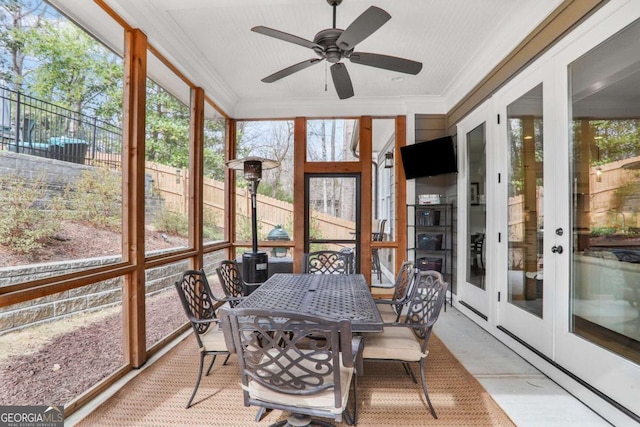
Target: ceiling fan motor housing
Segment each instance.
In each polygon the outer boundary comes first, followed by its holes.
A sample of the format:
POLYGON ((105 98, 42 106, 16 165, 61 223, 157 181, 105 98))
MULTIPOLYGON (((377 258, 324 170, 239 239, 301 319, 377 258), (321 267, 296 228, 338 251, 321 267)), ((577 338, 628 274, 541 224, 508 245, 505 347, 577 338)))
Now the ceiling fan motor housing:
POLYGON ((313 48, 314 52, 319 56, 326 59, 329 63, 337 63, 344 57, 348 57, 353 50, 345 51, 342 50, 338 47, 336 42, 344 30, 335 28, 323 30, 316 34, 313 41, 314 43, 323 47, 323 49, 316 47, 313 48))

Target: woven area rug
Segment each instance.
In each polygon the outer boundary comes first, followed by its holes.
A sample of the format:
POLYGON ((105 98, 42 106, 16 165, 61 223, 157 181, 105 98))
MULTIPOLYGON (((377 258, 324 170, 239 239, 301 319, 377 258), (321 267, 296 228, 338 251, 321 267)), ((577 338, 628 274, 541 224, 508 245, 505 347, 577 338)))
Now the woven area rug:
MULTIPOLYGON (((281 411, 273 411, 256 424, 255 417, 258 407, 244 407, 239 383, 237 359, 232 355, 227 365, 222 365, 223 358, 218 358, 210 376, 203 378, 192 407, 185 410, 185 405, 193 389, 198 369, 198 352, 194 337, 190 336, 125 386, 103 404, 76 425, 83 426, 150 426, 221 426, 230 427, 253 426, 267 426, 274 422, 286 419, 287 414, 281 411)), ((399 426, 406 427, 432 425, 445 426, 515 426, 477 381, 457 360, 436 336, 432 335, 429 347, 427 378, 430 397, 439 418, 433 419, 426 404, 420 385, 413 382, 399 363, 365 362, 364 375, 358 378, 359 426, 399 426)), ((418 365, 414 364, 414 373, 419 373, 418 365)), ((347 426, 344 422, 338 426, 347 426)))

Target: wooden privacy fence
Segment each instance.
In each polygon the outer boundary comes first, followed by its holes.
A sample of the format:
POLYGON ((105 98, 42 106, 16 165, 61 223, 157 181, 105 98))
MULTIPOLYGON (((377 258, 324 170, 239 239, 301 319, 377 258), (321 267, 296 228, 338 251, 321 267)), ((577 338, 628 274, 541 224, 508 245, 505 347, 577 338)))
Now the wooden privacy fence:
MULTIPOLYGON (((602 165, 599 172, 597 167, 590 167, 589 171, 588 186, 578 190, 580 196, 584 195, 588 196, 585 212, 576 212, 580 214, 589 213, 589 228, 610 227, 615 228, 621 233, 623 224, 627 233, 630 228, 640 228, 640 171, 623 166, 626 165, 635 164, 640 161, 640 157, 631 158, 602 165)), ((524 234, 524 200, 522 194, 508 199, 509 229, 509 240, 514 241, 522 241, 524 234)), ((536 208, 539 215, 543 213, 543 188, 537 188, 537 195, 538 204, 536 208)))
MULTIPOLYGON (((150 162, 146 162, 146 174, 150 176, 153 182, 153 188, 164 201, 166 209, 187 215, 188 203, 189 171, 179 169, 150 162)), ((260 239, 265 240, 268 233, 277 225, 281 225, 293 239, 293 204, 258 194, 257 199, 258 221, 258 232, 260 239)), ((203 213, 205 224, 215 226, 220 228, 224 227, 224 183, 208 178, 204 178, 203 189, 203 213)), ((329 236, 344 239, 349 239, 353 238, 352 232, 355 226, 354 222, 319 212, 313 212, 314 222, 312 226, 321 237, 329 236)), ((241 217, 250 218, 251 204, 250 191, 246 188, 236 188, 236 213, 241 217)))

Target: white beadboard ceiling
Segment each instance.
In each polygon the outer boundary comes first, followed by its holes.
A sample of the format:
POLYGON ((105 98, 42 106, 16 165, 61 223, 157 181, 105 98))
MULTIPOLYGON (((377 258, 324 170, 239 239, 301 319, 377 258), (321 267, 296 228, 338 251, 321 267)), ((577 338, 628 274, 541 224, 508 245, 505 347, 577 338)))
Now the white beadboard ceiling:
MULTIPOLYGON (((262 25, 310 40, 321 30, 332 27, 332 7, 323 0, 104 0, 132 26, 143 30, 151 44, 197 85, 203 87, 211 99, 230 116, 238 118, 269 117, 403 114, 407 112, 444 113, 478 82, 530 32, 560 4, 562 0, 345 0, 337 9, 337 27, 344 29, 371 5, 387 10, 392 18, 371 36, 357 45, 355 50, 402 57, 424 63, 419 75, 408 75, 346 62, 356 96, 346 100, 338 100, 325 61, 273 83, 262 83, 261 78, 299 62, 317 57, 312 50, 249 31, 253 26, 262 25)), ((96 8, 93 2, 74 0, 55 0, 56 5, 98 35, 108 33, 106 19, 96 19, 96 8)))

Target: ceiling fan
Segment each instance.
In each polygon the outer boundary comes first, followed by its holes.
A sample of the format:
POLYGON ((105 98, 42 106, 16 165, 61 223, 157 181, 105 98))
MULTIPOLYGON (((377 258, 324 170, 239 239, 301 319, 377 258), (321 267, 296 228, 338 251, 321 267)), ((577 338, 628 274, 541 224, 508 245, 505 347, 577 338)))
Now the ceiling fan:
POLYGON ((288 42, 312 49, 321 58, 312 58, 283 69, 262 79, 266 83, 271 83, 316 64, 325 59, 332 64, 331 73, 334 85, 340 99, 346 99, 352 97, 354 93, 350 77, 345 64, 339 61, 346 58, 354 63, 409 74, 418 74, 422 68, 422 63, 402 58, 380 54, 361 52, 354 52, 355 45, 367 38, 376 31, 392 17, 387 12, 375 6, 369 7, 344 30, 336 28, 336 7, 341 4, 343 0, 326 0, 333 8, 333 28, 323 30, 317 33, 312 42, 300 37, 263 26, 252 27, 251 31, 279 39, 288 42))

